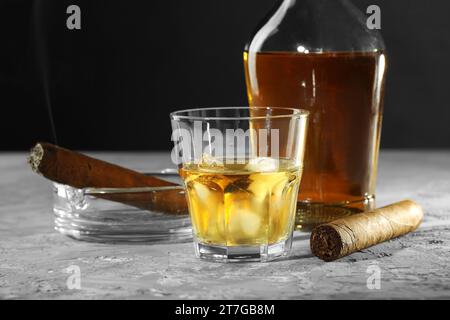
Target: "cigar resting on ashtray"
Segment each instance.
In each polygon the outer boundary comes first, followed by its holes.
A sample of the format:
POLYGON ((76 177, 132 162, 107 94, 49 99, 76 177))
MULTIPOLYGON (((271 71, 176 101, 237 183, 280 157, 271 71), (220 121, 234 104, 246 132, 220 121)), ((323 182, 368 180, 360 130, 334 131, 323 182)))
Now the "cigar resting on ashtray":
MULTIPOLYGON (((80 189, 89 188, 134 188, 157 187, 176 187, 177 184, 150 176, 76 152, 59 147, 49 143, 38 143, 32 148, 29 159, 29 163, 33 171, 54 182, 80 189)), ((96 197, 122 203, 147 210, 175 214, 188 214, 184 191, 180 188, 170 188, 153 192, 143 192, 95 193, 96 197)))
POLYGON ((422 221, 423 217, 423 211, 421 207, 413 201, 406 200, 372 211, 358 214, 318 226, 312 232, 310 241, 310 245, 312 253, 324 261, 333 261, 358 251, 368 248, 372 246, 409 233, 417 229, 422 221))

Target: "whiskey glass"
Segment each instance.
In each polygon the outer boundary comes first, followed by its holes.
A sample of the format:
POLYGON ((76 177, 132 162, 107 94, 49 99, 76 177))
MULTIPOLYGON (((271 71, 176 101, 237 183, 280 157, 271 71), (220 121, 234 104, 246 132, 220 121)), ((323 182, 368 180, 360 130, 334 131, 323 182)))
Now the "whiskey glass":
POLYGON ((291 248, 297 198, 303 166, 303 156, 305 147, 308 111, 290 108, 254 107, 225 107, 184 110, 171 113, 173 150, 172 159, 178 166, 184 184, 193 231, 196 257, 209 260, 225 262, 242 261, 268 261, 289 255, 291 248))

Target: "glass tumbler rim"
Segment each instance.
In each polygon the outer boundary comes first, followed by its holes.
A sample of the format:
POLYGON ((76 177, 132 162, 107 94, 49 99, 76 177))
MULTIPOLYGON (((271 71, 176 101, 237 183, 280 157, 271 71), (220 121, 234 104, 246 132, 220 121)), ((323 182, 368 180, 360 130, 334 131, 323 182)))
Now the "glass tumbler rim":
POLYGON ((170 118, 175 121, 182 120, 195 120, 199 121, 222 120, 255 120, 278 119, 287 119, 307 117, 309 116, 310 112, 306 110, 297 108, 277 107, 248 106, 234 106, 232 107, 215 107, 199 108, 201 107, 186 109, 178 110, 170 113, 170 118), (203 111, 214 111, 237 110, 253 110, 267 110, 288 111, 291 113, 273 115, 251 116, 218 116, 210 115, 212 116, 185 115, 190 112, 203 111))

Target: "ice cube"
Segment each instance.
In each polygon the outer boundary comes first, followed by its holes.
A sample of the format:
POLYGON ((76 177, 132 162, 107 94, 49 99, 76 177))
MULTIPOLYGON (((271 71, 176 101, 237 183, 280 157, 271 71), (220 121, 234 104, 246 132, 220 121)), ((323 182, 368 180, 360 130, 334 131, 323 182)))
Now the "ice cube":
POLYGON ((202 239, 216 243, 225 243, 224 236, 225 232, 224 219, 223 190, 219 184, 212 180, 212 177, 205 176, 201 176, 192 181, 188 185, 188 190, 192 223, 197 234, 202 239))
POLYGON ((288 185, 289 181, 289 176, 286 174, 284 174, 279 177, 272 186, 271 193, 272 195, 277 197, 281 197, 283 193, 288 185))
POLYGON ((199 200, 205 203, 209 202, 214 199, 215 196, 222 196, 222 190, 219 184, 216 183, 208 179, 208 178, 204 176, 198 178, 194 181, 193 181, 192 185, 199 200), (219 194, 217 193, 220 192, 219 194))
POLYGON ((239 208, 235 207, 232 211, 232 215, 230 215, 228 229, 230 237, 239 238, 241 233, 246 237, 258 236, 257 235, 261 227, 262 220, 260 216, 256 213, 248 209, 244 208, 239 208))
POLYGON ((248 188, 251 191, 255 198, 261 201, 265 200, 267 196, 274 192, 281 193, 283 188, 283 184, 287 183, 287 176, 283 173, 263 174, 265 173, 257 173, 250 175, 250 181, 252 181, 248 188))
POLYGON ((205 153, 202 156, 202 158, 199 164, 199 167, 203 169, 222 168, 224 167, 224 164, 222 160, 209 154, 205 153))
POLYGON ((246 166, 246 170, 253 172, 274 172, 278 171, 279 166, 279 162, 277 159, 265 157, 256 157, 258 158, 253 158, 249 160, 248 164, 246 166))
POLYGON ((240 211, 239 214, 240 226, 243 233, 248 236, 256 236, 258 233, 261 227, 261 217, 257 214, 253 212, 249 211, 240 211))

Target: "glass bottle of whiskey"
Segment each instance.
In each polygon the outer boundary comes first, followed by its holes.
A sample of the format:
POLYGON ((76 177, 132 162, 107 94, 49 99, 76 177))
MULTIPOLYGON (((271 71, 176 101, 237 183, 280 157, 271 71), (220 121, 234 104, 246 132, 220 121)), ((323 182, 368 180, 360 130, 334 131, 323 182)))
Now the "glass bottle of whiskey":
POLYGON ((260 27, 246 46, 244 53, 245 72, 249 104, 253 106, 294 107, 311 111, 305 158, 305 165, 298 198, 296 223, 298 228, 306 230, 318 224, 348 215, 370 209, 375 206, 375 192, 382 117, 386 63, 385 46, 379 31, 369 29, 366 22, 368 18, 347 0, 281 0, 260 27))

